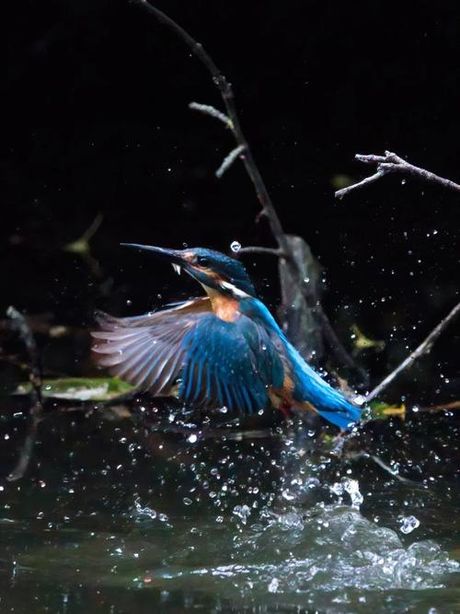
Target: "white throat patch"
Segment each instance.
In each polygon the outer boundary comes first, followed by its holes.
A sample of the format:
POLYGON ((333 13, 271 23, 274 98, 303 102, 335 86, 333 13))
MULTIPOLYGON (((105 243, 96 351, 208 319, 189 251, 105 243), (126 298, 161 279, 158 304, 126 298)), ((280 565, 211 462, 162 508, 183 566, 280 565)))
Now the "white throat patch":
POLYGON ((228 282, 219 282, 219 284, 223 289, 228 290, 235 296, 239 298, 245 298, 249 296, 249 295, 232 284, 228 282))

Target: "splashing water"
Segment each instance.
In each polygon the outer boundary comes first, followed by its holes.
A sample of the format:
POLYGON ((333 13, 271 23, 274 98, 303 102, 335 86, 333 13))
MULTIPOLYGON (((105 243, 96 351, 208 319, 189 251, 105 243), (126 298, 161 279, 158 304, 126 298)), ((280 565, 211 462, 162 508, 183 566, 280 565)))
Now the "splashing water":
POLYGON ((384 473, 378 479, 363 466, 339 463, 314 451, 312 434, 304 429, 298 432, 254 432, 247 439, 238 431, 225 430, 225 438, 207 440, 201 431, 195 441, 187 427, 181 438, 152 431, 148 434, 152 455, 148 457, 138 441, 120 429, 113 440, 114 458, 100 463, 100 446, 94 446, 97 467, 89 473, 87 448, 82 449, 79 465, 86 471, 66 474, 64 485, 58 480, 52 487, 53 473, 48 471, 46 480, 29 483, 27 507, 10 484, 1 491, 8 530, 2 531, 0 544, 15 563, 11 569, 5 563, 4 585, 12 592, 10 577, 14 574, 18 602, 17 611, 23 611, 25 589, 31 581, 42 588, 41 599, 45 603, 52 585, 59 596, 68 594, 69 608, 73 608, 76 594, 87 605, 96 591, 109 603, 119 602, 120 611, 131 611, 134 587, 137 602, 143 600, 137 611, 200 609, 206 611, 316 611, 332 613, 379 611, 390 613, 413 607, 415 611, 453 611, 458 601, 460 566, 442 548, 456 548, 459 524, 450 512, 459 502, 454 482, 444 481, 442 488, 407 485, 384 473), (52 494, 44 507, 43 491, 52 494), (424 538, 429 533, 443 545, 424 538), (447 508, 440 507, 448 490, 447 508))
POLYGON ((224 585, 228 583, 240 590, 242 595, 259 591, 274 593, 293 593, 319 591, 327 592, 342 591, 348 588, 363 590, 415 590, 440 587, 446 574, 460 570, 460 565, 448 557, 433 540, 420 541, 405 547, 395 531, 378 525, 362 516, 356 509, 340 506, 319 505, 305 513, 291 512, 280 514, 266 511, 261 514, 263 521, 253 524, 242 534, 235 538, 233 551, 228 553, 229 563, 190 571, 191 576, 202 576, 208 574, 219 584, 219 590, 225 590, 224 585))
POLYGON ((135 499, 134 504, 134 508, 135 510, 132 516, 136 521, 153 520, 158 520, 163 523, 167 526, 171 526, 168 522, 168 517, 166 513, 159 512, 147 506, 142 506, 142 505, 139 499, 135 499))
POLYGON ((411 515, 412 516, 404 517, 400 518, 400 531, 405 534, 409 534, 410 533, 420 526, 420 522, 415 516, 411 515))
POLYGON ((359 483, 357 480, 349 478, 342 478, 342 481, 339 483, 335 483, 330 486, 330 491, 334 494, 338 496, 340 501, 342 501, 342 496, 345 492, 349 495, 351 502, 352 507, 359 510, 360 506, 363 502, 364 498, 359 489, 359 483))
POLYGON ((238 505, 233 508, 233 514, 234 514, 241 519, 242 523, 246 526, 248 518, 249 517, 251 513, 251 509, 246 505, 238 505))

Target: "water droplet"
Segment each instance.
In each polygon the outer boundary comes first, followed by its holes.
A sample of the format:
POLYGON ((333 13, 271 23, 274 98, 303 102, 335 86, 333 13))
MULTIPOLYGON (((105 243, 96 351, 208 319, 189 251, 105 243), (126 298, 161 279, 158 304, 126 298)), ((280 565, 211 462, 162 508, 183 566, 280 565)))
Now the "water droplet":
POLYGON ((285 500, 290 501, 294 500, 295 497, 293 493, 291 493, 288 489, 284 489, 282 492, 282 496, 285 500))
POLYGON ((187 439, 188 442, 191 443, 196 443, 198 439, 197 435, 195 434, 191 434, 187 439))
POLYGON ((269 584, 268 587, 268 591, 271 593, 275 593, 278 591, 279 585, 279 581, 277 578, 273 578, 269 584))
POLYGON ((400 531, 405 534, 408 534, 420 526, 420 522, 415 516, 411 515, 412 516, 404 517, 400 518, 400 531))
POLYGON ((333 483, 329 488, 332 493, 338 496, 341 496, 343 493, 343 486, 341 483, 335 482, 337 483, 333 483))
POLYGON ((362 504, 364 499, 362 494, 360 493, 359 486, 359 482, 356 480, 347 478, 343 482, 344 489, 350 496, 352 507, 358 508, 362 504))
POLYGON ((237 241, 233 241, 230 246, 232 252, 237 253, 239 252, 241 248, 241 244, 237 241))
POLYGON ((143 516, 147 517, 151 519, 156 519, 158 514, 157 514, 156 510, 152 509, 147 506, 143 507, 139 499, 136 499, 134 503, 136 512, 139 516, 143 516))
POLYGON ((251 513, 251 509, 246 505, 238 505, 233 508, 233 514, 237 516, 241 519, 243 524, 245 525, 249 516, 251 513))

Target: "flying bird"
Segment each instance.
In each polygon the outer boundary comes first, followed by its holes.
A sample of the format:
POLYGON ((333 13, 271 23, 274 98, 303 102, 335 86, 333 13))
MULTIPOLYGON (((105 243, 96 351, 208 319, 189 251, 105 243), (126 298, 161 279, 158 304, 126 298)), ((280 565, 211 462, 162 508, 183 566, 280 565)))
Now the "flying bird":
POLYGON ((360 418, 360 409, 327 383, 300 355, 286 337, 265 305, 258 299, 253 285, 243 265, 235 259, 213 250, 202 248, 190 248, 178 250, 135 244, 122 244, 154 255, 170 262, 178 273, 185 271, 203 286, 205 295, 141 316, 117 318, 101 312, 95 314, 100 330, 92 333, 94 340, 92 349, 97 363, 115 375, 133 384, 141 391, 148 391, 154 396, 173 396, 192 406, 211 408, 226 407, 231 410, 252 414, 273 407, 287 415, 304 411, 314 412, 341 429, 351 428, 360 418))

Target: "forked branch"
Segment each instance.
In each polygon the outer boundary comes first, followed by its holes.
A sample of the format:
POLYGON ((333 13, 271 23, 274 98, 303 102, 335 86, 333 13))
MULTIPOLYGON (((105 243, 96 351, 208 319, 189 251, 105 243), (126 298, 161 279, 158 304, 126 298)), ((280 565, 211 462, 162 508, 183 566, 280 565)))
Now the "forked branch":
POLYGON ((460 192, 460 185, 450 180, 437 175, 425 169, 416 166, 408 162, 395 153, 389 151, 385 151, 384 155, 368 155, 356 154, 355 159, 369 165, 376 165, 377 172, 356 183, 339 190, 335 192, 335 196, 340 199, 351 192, 357 189, 362 188, 378 180, 388 174, 392 174, 396 173, 415 176, 420 178, 428 182, 438 184, 445 188, 460 192))

